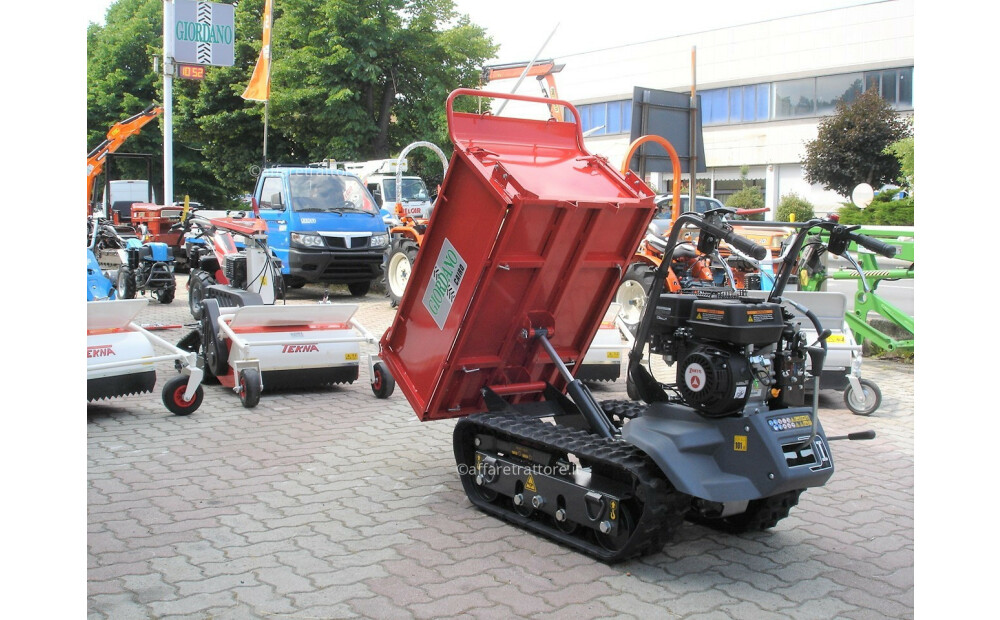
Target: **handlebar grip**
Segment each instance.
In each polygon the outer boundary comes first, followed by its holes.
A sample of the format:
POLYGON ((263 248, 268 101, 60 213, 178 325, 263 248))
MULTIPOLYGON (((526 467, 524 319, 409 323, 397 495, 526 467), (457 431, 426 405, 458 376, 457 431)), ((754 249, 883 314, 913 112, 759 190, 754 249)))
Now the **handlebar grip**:
POLYGON ((741 252, 757 260, 762 260, 767 256, 769 252, 767 248, 741 236, 731 230, 722 237, 724 241, 733 246, 741 252))
POLYGON ((850 238, 859 245, 887 258, 892 258, 897 254, 899 247, 889 244, 877 239, 856 233, 850 233, 850 238))

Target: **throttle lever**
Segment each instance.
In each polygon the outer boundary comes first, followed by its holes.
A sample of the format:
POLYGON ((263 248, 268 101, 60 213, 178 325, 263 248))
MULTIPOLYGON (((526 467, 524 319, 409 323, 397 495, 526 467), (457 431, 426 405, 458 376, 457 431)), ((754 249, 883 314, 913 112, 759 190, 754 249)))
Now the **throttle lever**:
POLYGON ((850 433, 846 435, 832 436, 827 436, 827 441, 845 440, 870 440, 876 437, 875 431, 871 430, 867 430, 862 432, 850 433))

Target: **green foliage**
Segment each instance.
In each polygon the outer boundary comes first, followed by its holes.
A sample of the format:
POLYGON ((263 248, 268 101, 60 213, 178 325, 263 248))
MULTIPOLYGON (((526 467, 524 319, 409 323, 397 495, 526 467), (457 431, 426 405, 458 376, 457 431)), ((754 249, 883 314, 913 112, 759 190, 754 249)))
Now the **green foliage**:
POLYGON ((888 151, 894 155, 899 160, 901 168, 901 172, 897 180, 900 185, 911 190, 913 189, 915 160, 914 153, 914 138, 912 136, 896 142, 888 147, 888 151))
POLYGON ((785 222, 791 221, 791 214, 795 214, 795 221, 800 222, 807 221, 815 216, 814 207, 810 202, 793 192, 781 197, 775 217, 776 221, 785 222))
POLYGON ((874 187, 895 181, 900 173, 900 161, 886 148, 913 134, 909 120, 900 115, 873 89, 868 91, 849 104, 838 102, 837 113, 820 121, 817 139, 806 143, 806 157, 803 165, 806 181, 818 184, 843 196, 848 196, 856 185, 865 182, 874 187))
POLYGON ((759 187, 753 186, 746 186, 729 196, 726 202, 726 206, 741 209, 755 209, 764 207, 764 198, 759 187))
MULTIPOLYGON (((478 86, 480 68, 498 49, 481 28, 455 12, 453 0, 284 0, 276 3, 272 35, 272 92, 268 110, 268 161, 286 163, 305 163, 331 158, 343 161, 390 157, 414 141, 429 141, 448 151, 444 102, 452 89, 478 86)), ((174 116, 175 198, 185 195, 214 207, 235 206, 237 196, 251 191, 262 161, 264 103, 244 101, 240 96, 250 79, 261 45, 263 0, 243 0, 235 4, 235 66, 208 68, 205 81, 174 80, 174 116)), ((91 25, 88 31, 88 148, 98 144, 112 124, 162 100, 162 79, 152 71, 152 58, 162 53, 162 0, 117 0, 108 13, 106 26, 91 25)), ((141 136, 132 137, 124 151, 162 153, 162 125, 149 124, 141 136)), ((438 156, 423 148, 411 156, 411 170, 428 175, 429 188, 442 176, 438 156)), ((475 99, 456 100, 455 110, 474 110, 475 99)))
POLYGON ((863 210, 850 203, 846 203, 838 211, 841 223, 847 225, 859 224, 864 225, 907 226, 914 226, 914 199, 912 195, 902 199, 896 200, 892 199, 900 190, 887 190, 877 194, 871 204, 863 210))

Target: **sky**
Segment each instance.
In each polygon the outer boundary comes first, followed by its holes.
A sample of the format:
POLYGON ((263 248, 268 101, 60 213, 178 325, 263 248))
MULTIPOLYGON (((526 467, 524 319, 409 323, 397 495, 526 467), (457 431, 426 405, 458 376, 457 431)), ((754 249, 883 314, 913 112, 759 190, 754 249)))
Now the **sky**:
MULTIPOLYGON (((541 57, 557 58, 569 54, 602 49, 606 47, 644 41, 834 8, 869 3, 875 0, 768 0, 764 3, 729 0, 702 0, 698 2, 682 2, 639 0, 580 0, 570 3, 553 3, 540 5, 537 0, 454 0, 458 12, 468 14, 473 22, 486 28, 493 40, 501 46, 496 62, 517 62, 530 60, 542 49, 541 57)), ((115 0, 82 0, 85 24, 91 21, 102 23, 107 9, 115 0)))

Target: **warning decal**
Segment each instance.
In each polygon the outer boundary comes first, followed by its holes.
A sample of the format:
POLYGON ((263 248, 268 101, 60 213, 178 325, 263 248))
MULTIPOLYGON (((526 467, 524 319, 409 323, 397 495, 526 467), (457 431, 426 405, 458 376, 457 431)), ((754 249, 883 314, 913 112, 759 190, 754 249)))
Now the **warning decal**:
POLYGON ((706 308, 696 308, 695 312, 696 314, 696 320, 700 320, 718 322, 723 322, 726 313, 722 310, 706 308))
POLYGON ((537 492, 537 489, 534 480, 533 475, 529 475, 524 487, 526 491, 537 492))
POLYGON ((748 436, 742 435, 734 435, 734 451, 739 452, 746 452, 748 449, 748 436))
POLYGON ((443 330, 446 321, 453 305, 467 269, 467 264, 446 237, 437 259, 429 282, 423 297, 422 302, 433 318, 439 329, 443 330))
POLYGON ((768 309, 768 310, 747 310, 748 322, 752 323, 761 322, 774 322, 774 315, 773 310, 768 309))

